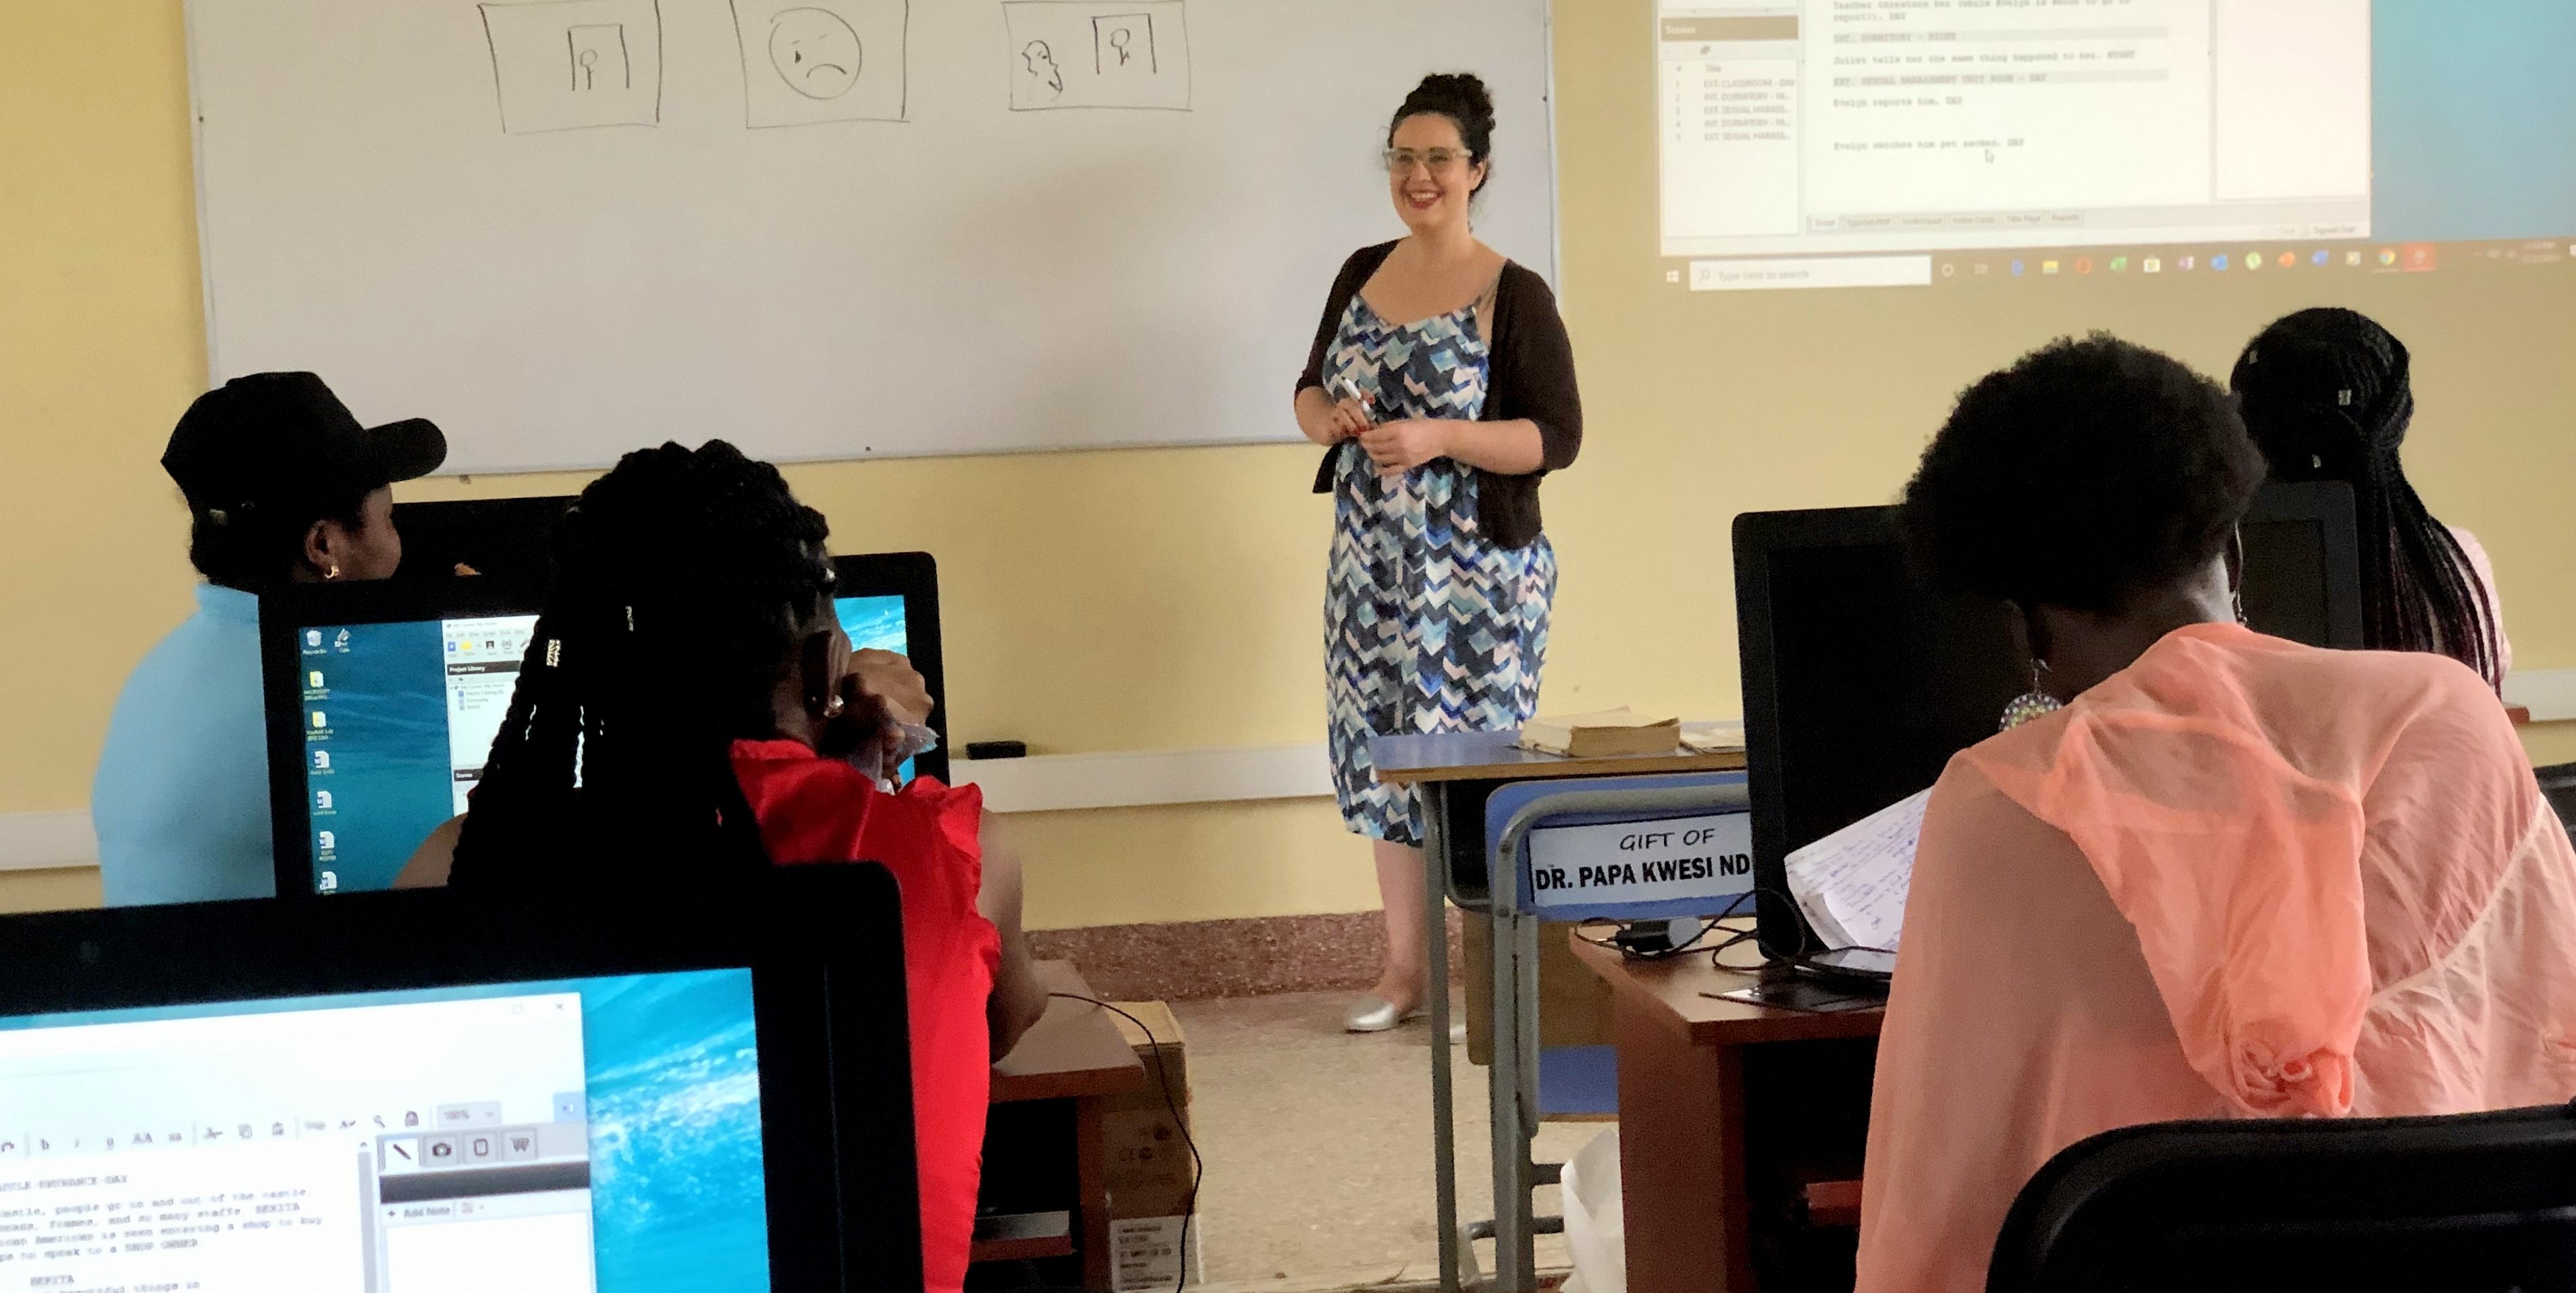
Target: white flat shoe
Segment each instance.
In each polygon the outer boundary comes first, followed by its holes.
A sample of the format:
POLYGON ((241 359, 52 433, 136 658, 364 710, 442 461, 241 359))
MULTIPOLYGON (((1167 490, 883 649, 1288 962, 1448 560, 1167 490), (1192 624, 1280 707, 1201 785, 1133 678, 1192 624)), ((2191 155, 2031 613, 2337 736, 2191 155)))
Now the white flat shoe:
POLYGON ((1372 994, 1362 996, 1346 1015, 1344 1022, 1345 1031, 1353 1033, 1375 1033, 1389 1031, 1421 1015, 1422 1011, 1418 1008, 1400 1012, 1392 1003, 1372 994))

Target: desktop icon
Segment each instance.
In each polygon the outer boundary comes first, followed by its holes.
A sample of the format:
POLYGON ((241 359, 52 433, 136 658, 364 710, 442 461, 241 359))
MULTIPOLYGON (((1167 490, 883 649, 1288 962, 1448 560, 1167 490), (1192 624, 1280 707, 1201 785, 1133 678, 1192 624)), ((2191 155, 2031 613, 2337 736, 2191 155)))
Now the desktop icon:
POLYGON ((2393 267, 2398 264, 2399 254, 2395 248, 2382 248, 2378 253, 2378 263, 2383 267, 2393 267))
POLYGON ((1973 272, 1975 276, 1983 277, 1988 275, 1990 271, 1990 265, 1984 262, 1978 262, 1974 267, 1973 272))
POLYGON ((2215 272, 2224 272, 2228 270, 2230 262, 2229 256, 2223 252, 2210 258, 2210 267, 2215 272))
POLYGON ((2196 257, 2191 255, 2185 255, 2178 258, 2177 271, 2188 272, 2196 269, 2196 257))
POLYGON ((2126 256, 2113 257, 2109 263, 2110 271, 2114 273, 2124 273, 2127 269, 2130 261, 2126 256))
POLYGON ((2436 269, 2438 264, 2438 253, 2434 244, 2422 243, 2406 244, 2403 250, 2404 265, 2407 272, 2426 272, 2436 269))
POLYGON ((2052 259, 2042 261, 2042 276, 2053 276, 2059 273, 2059 261, 2052 259))
POLYGON ((313 768, 317 771, 331 771, 331 757, 329 751, 317 750, 313 752, 313 768))
POLYGON ((2257 271, 2264 267, 2265 255, 2259 251, 2246 254, 2242 259, 2243 267, 2249 271, 2257 271))
POLYGON ((325 687, 324 674, 318 670, 308 672, 308 683, 310 688, 318 690, 325 687))
MULTIPOLYGON (((321 643, 321 633, 317 630, 308 630, 305 635, 307 647, 319 647, 321 643)), ((2394 259, 2394 253, 2390 252, 2389 257, 2392 264, 2394 259)))
POLYGON ((2015 277, 2022 277, 2025 273, 2025 261, 2016 258, 2009 264, 2009 273, 2015 277))
POLYGON ((344 628, 337 632, 334 642, 334 650, 345 652, 348 648, 350 640, 350 631, 344 628))
POLYGON ((316 892, 326 894, 336 892, 340 886, 336 872, 328 869, 319 872, 316 884, 316 892))
POLYGON ((334 806, 334 797, 332 792, 328 790, 315 791, 315 806, 317 810, 324 811, 332 810, 334 806))
POLYGON ((2141 267, 2143 272, 2150 275, 2162 273, 2162 262, 2160 258, 2149 257, 2144 259, 2141 267))
POLYGON ((2094 263, 2089 257, 2078 257, 2075 262, 2076 272, 2080 275, 2088 275, 2093 271, 2094 263))
POLYGON ((2295 253, 2286 251, 2280 254, 2279 263, 2282 268, 2288 268, 2295 267, 2297 260, 2295 253))
POLYGON ((1956 267, 1955 263, 1945 262, 1941 267, 1941 276, 1944 278, 1950 278, 1955 276, 1956 272, 1956 267))
POLYGON ((2322 267, 2329 264, 2331 257, 2331 253, 2325 250, 2317 250, 2312 257, 2312 264, 2322 267))
POLYGON ((336 835, 334 831, 325 830, 317 833, 317 845, 319 850, 326 852, 334 851, 336 847, 336 835))
POLYGON ((2363 253, 2358 250, 2347 251, 2346 261, 2347 267, 2360 267, 2363 263, 2363 253))
POLYGON ((312 712, 312 727, 317 730, 325 729, 327 725, 327 713, 317 710, 312 712))
POLYGON ((446 642, 446 652, 453 655, 459 651, 459 643, 452 639, 446 642))

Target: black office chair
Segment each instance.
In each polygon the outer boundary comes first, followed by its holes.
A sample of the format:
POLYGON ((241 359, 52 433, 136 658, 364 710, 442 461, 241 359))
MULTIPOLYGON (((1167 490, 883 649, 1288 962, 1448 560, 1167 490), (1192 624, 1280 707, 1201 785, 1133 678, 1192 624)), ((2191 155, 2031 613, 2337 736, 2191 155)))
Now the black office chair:
POLYGON ((2056 1155, 2021 1191, 1998 1237, 1987 1293, 2114 1293, 2127 1290, 2184 1290, 2389 1289, 2420 1293, 2568 1293, 2576 1288, 2576 1107, 2548 1107, 2436 1118, 2177 1122, 2123 1129, 2090 1138, 2056 1155))
POLYGON ((2535 769, 2544 796, 2572 835, 2576 835, 2576 763, 2564 763, 2535 769))

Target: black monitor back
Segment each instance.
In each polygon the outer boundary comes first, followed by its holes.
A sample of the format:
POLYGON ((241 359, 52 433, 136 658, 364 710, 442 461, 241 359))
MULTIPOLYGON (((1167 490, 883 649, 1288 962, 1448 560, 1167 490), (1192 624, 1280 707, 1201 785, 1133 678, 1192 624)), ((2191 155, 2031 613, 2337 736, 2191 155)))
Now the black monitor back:
MULTIPOLYGON (((1953 754, 1994 734, 2004 705, 2031 685, 2003 605, 1939 595, 1916 579, 1897 539, 1893 508, 1879 507, 1745 514, 1735 519, 1734 550, 1757 901, 1763 951, 1779 958, 1814 949, 1785 884, 1784 859, 1789 852, 1931 786, 1953 754)), ((2257 630, 2323 647, 2358 648, 2362 640, 2359 561, 2351 490, 2339 482, 2266 486, 2242 527, 2247 557, 2244 597, 2248 620, 2257 630)))
POLYGON ((499 577, 542 588, 552 575, 560 522, 574 500, 571 496, 408 502, 394 505, 394 522, 404 544, 404 558, 394 579, 405 584, 442 581, 470 574, 499 577))

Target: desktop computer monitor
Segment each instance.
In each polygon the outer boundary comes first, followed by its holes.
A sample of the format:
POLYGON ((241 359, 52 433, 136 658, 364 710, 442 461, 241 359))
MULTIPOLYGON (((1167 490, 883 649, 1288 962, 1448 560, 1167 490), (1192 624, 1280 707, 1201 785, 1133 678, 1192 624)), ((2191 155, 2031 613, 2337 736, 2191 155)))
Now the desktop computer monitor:
POLYGON ((0 1287, 73 1289, 548 1290, 576 1293, 919 1287, 919 1238, 898 905, 893 880, 880 866, 799 866, 720 895, 375 894, 327 905, 249 901, 58 913, 0 920, 0 1172, 17 1233, 0 1246, 0 1287))
MULTIPOLYGON (((2003 605, 1942 596, 1918 582, 1901 550, 1891 508, 1742 514, 1734 525, 1734 553, 1759 931, 1765 954, 1788 958, 1811 944, 1784 882, 1786 854, 1931 786, 1953 754, 1994 734, 2004 705, 2030 685, 2003 605)), ((2353 498, 2349 486, 2331 482, 2266 487, 2241 528, 2247 561, 2243 589, 2248 622, 2261 631, 2320 647, 2359 648, 2362 614, 2353 498)))
MULTIPOLYGON (((274 842, 280 895, 331 894, 387 888, 435 827, 464 812, 511 699, 544 596, 541 580, 486 576, 430 582, 300 586, 263 598, 261 612, 274 842)), ((835 610, 856 645, 905 653, 928 681, 935 705, 929 723, 943 744, 908 763, 900 775, 948 776, 935 562, 927 553, 892 553, 836 558, 835 610)))
POLYGON ((575 500, 571 495, 538 497, 407 502, 393 505, 393 520, 403 542, 404 559, 394 578, 405 583, 436 582, 464 576, 496 577, 541 585, 551 575, 561 519, 575 500))

